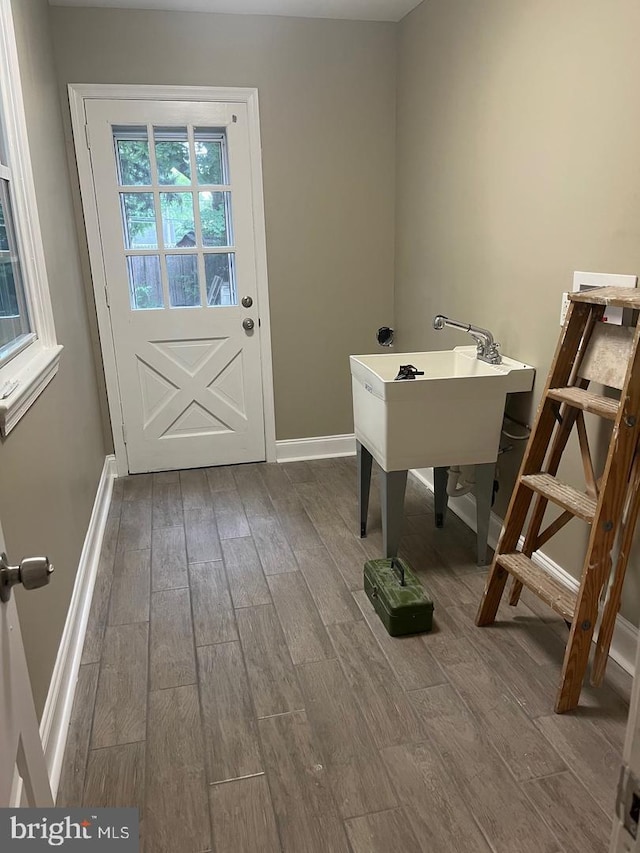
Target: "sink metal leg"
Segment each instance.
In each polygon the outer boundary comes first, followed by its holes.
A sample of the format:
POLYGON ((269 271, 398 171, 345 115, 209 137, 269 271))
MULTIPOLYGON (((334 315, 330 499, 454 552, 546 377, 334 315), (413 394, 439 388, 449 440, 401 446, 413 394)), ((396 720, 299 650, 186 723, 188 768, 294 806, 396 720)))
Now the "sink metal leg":
POLYGON ((380 472, 383 537, 383 547, 386 558, 397 557, 404 515, 404 501, 407 478, 407 469, 402 471, 380 472))
POLYGON ((448 505, 447 485, 448 479, 448 467, 434 467, 434 493, 435 515, 435 523, 437 528, 443 528, 448 505))
POLYGON ((366 537, 368 511, 370 491, 372 464, 372 454, 358 441, 356 441, 358 477, 358 500, 360 523, 360 538, 366 537))
POLYGON ((475 465, 475 488, 477 523, 477 565, 482 566, 487 564, 487 546, 495 472, 495 462, 475 465))

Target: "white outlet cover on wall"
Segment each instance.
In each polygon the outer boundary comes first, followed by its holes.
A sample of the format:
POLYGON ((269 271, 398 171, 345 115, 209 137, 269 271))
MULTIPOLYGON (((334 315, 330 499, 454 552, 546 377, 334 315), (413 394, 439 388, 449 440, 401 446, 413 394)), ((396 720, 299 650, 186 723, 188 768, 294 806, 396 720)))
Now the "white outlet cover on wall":
MULTIPOLYGON (((573 275, 573 293, 606 286, 635 288, 637 285, 638 277, 634 275, 616 274, 598 273, 575 271, 573 275)), ((623 309, 615 307, 609 307, 606 311, 602 321, 622 326, 623 313, 623 309)))

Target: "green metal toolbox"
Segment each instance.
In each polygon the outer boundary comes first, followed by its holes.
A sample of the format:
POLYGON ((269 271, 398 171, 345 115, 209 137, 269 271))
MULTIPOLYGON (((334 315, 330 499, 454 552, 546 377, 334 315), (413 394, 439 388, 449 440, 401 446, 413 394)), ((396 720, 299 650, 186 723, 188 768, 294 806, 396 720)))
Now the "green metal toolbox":
POLYGON ((364 588, 366 593, 390 635, 397 636, 430 631, 432 627, 434 605, 417 577, 405 561, 399 558, 369 560, 364 565, 364 588))

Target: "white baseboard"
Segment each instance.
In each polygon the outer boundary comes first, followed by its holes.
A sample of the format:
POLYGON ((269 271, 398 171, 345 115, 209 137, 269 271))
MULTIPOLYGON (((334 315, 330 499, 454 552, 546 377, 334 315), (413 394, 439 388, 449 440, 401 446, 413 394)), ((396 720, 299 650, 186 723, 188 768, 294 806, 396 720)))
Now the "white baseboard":
POLYGON ((353 434, 337 435, 276 441, 276 458, 277 462, 300 461, 337 457, 352 456, 356 451, 355 438, 353 434))
MULTIPOLYGON (((638 637, 638 628, 618 614, 610 651, 610 657, 632 676, 634 675, 638 637)), ((541 550, 533 554, 532 559, 571 590, 577 592, 580 582, 541 550)), ((471 493, 457 498, 449 498, 449 509, 475 532, 476 528, 476 508, 475 499, 471 493)), ((502 519, 492 512, 490 520, 488 540, 491 547, 496 547, 502 528, 502 519)), ((433 493, 433 469, 415 469, 411 473, 433 493)), ((524 543, 521 536, 519 547, 524 543)), ((594 640, 598 638, 596 633, 594 640)))
POLYGON ((98 565, 116 471, 115 455, 106 457, 99 482, 91 516, 79 562, 72 595, 40 726, 40 732, 54 800, 57 794, 84 640, 98 565))

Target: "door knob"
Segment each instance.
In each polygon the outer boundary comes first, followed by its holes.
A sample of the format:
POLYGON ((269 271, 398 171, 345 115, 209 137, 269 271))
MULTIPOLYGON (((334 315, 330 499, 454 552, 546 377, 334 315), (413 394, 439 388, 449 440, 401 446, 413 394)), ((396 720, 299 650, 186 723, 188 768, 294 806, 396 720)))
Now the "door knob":
POLYGON ((10 566, 6 554, 2 553, 0 557, 0 600, 6 602, 10 600, 12 587, 21 582, 26 589, 31 590, 47 585, 54 568, 47 557, 24 558, 18 566, 10 566))
POLYGON ((243 307, 248 308, 252 307, 253 303, 253 299, 250 296, 246 296, 242 298, 241 303, 243 307))
POLYGON ((243 328, 247 331, 249 331, 253 330, 255 324, 253 320, 249 318, 247 318, 243 320, 242 324, 243 328))

